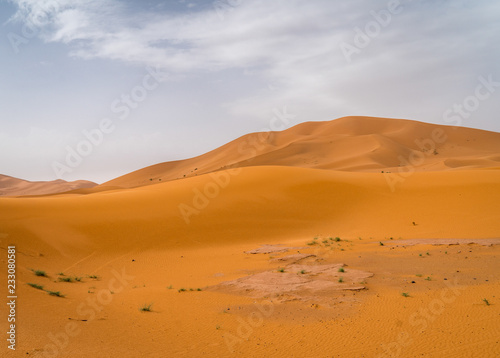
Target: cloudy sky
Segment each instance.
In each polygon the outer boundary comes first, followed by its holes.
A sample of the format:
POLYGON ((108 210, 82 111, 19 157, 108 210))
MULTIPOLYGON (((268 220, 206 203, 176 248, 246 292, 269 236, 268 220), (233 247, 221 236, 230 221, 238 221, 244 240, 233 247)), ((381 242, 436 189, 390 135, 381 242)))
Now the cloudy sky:
POLYGON ((493 0, 390 0, 170 0, 0 0, 0 173, 31 180, 84 179, 100 182, 155 163, 196 156, 249 132, 289 127, 301 122, 329 120, 348 115, 364 115, 411 119, 440 124, 453 124, 500 132, 500 2, 493 0))

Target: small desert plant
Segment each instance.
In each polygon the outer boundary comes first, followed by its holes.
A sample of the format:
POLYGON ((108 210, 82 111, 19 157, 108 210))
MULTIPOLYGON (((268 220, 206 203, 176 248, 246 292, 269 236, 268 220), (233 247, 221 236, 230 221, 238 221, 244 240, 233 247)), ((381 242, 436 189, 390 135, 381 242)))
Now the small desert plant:
POLYGON ((63 297, 65 296, 63 295, 58 291, 47 291, 48 294, 52 296, 63 297))
POLYGON ((431 277, 427 276, 429 277, 425 278, 425 280, 430 281, 432 280, 431 277))
POLYGON ((170 285, 166 288, 169 289, 173 289, 173 285, 170 285))
POLYGON ((417 274, 414 276, 421 277, 422 277, 422 274, 417 274))
POLYGON ((285 269, 283 268, 278 268, 278 272, 284 273, 285 271, 285 269))
POLYGON ((488 306, 491 305, 489 301, 485 298, 481 300, 488 306))
POLYGON ((419 256, 422 257, 422 253, 419 253, 419 256))
POLYGON ((28 285, 36 289, 43 290, 43 286, 33 283, 28 283, 28 285))
POLYGON ((216 330, 220 330, 221 326, 220 328, 220 325, 216 325, 216 330))
POLYGON ((306 272, 306 270, 302 270, 298 273, 303 274, 307 273, 306 272))
POLYGON ((430 256, 430 253, 428 252, 426 252, 426 255, 430 256))
POLYGON ((89 275, 88 278, 93 279, 98 279, 98 276, 96 275, 89 275))
POLYGON ((307 245, 312 246, 312 245, 316 245, 318 243, 315 241, 310 241, 312 242, 308 242, 307 245))
POLYGON ((345 272, 344 268, 342 267, 338 269, 338 272, 345 272))
POLYGON ((341 241, 340 237, 335 237, 334 241, 335 239, 335 242, 337 242, 341 241))
POLYGON ((338 281, 339 283, 343 283, 344 282, 343 277, 339 277, 338 281))
POLYGON ((73 282, 73 279, 70 277, 59 277, 59 281, 64 282, 73 282))
POLYGON ((184 288, 182 288, 178 289, 179 294, 180 292, 184 292, 188 291, 184 288))
POLYGON ((384 243, 383 242, 379 242, 380 247, 381 246, 384 246, 384 243))
POLYGON ((400 294, 404 297, 410 297, 410 294, 407 292, 403 292, 400 294))
POLYGON ((144 304, 143 306, 138 309, 142 312, 151 312, 152 310, 152 304, 144 304))
POLYGON ((63 276, 66 275, 62 272, 59 272, 58 274, 59 276, 63 276))
POLYGON ((201 288, 197 288, 196 291, 202 291, 202 289, 201 288))
POLYGON ((41 270, 35 270, 34 273, 36 276, 47 277, 48 277, 45 271, 41 270))
POLYGON ((83 277, 74 277, 74 280, 78 282, 81 282, 82 278, 83 277))

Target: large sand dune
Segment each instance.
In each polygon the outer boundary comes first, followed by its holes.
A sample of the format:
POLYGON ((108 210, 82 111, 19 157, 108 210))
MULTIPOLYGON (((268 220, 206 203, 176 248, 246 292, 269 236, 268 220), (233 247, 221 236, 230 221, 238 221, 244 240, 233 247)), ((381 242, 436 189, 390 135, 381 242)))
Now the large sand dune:
POLYGON ((193 176, 228 168, 236 167, 277 165, 310 168, 363 172, 397 171, 409 167, 416 171, 428 171, 494 167, 500 167, 500 134, 469 128, 435 125, 407 120, 364 117, 347 117, 325 122, 311 122, 303 123, 282 132, 265 132, 246 135, 201 156, 185 160, 163 163, 145 168, 104 183, 103 186, 134 187, 193 176))
MULTIPOLYGON (((409 121, 351 117, 323 123, 305 123, 280 133, 248 135, 198 158, 145 168, 97 187, 55 195, 0 199, 0 247, 16 244, 18 265, 18 356, 43 357, 411 357, 496 357, 500 355, 498 335, 500 310, 500 198, 500 134, 463 128, 443 127, 409 121), (423 150, 414 141, 432 139, 434 130, 442 130, 448 139, 423 150), (398 156, 415 159, 418 151, 422 162, 399 166, 398 156), (258 143, 255 154, 237 149, 250 143, 258 143), (45 270, 46 276, 35 276, 35 270, 45 270), (65 298, 47 294, 59 291, 65 298), (151 311, 139 309, 152 304, 151 311), (263 145, 258 138, 270 138, 263 145), (27 284, 43 286, 41 290, 27 284)), ((0 315, 7 317, 7 307, 2 307, 0 315)), ((0 278, 6 280, 5 269, 0 278)))

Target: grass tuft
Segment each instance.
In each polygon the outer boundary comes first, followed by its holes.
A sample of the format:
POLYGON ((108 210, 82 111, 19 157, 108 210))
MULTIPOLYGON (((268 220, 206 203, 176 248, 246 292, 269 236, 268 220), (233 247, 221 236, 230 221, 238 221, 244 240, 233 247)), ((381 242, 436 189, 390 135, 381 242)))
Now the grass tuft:
POLYGON ((338 281, 339 283, 343 283, 344 282, 343 277, 339 277, 338 281))
POLYGON ((151 312, 152 310, 152 304, 144 304, 143 306, 138 309, 142 312, 151 312))
POLYGON ((491 305, 489 301, 485 298, 483 298, 482 301, 488 306, 490 306, 491 305))
POLYGON ((45 271, 41 270, 35 270, 34 273, 36 276, 44 277, 48 277, 45 271))
POLYGON ((36 289, 43 290, 43 286, 33 283, 28 283, 28 285, 36 289))
POLYGON ((342 267, 338 269, 338 272, 345 272, 344 268, 342 267))
POLYGON ((404 297, 410 297, 410 294, 407 292, 403 292, 400 294, 404 297))
POLYGON ((46 291, 49 295, 53 296, 62 297, 66 297, 63 295, 58 291, 46 291))

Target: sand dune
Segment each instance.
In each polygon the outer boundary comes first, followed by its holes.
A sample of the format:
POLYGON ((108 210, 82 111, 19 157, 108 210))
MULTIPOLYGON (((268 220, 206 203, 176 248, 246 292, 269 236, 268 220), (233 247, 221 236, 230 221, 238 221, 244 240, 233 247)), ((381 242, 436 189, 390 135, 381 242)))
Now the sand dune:
MULTIPOLYGON (((15 244, 18 252, 17 282, 19 331, 18 356, 43 357, 304 357, 497 357, 500 353, 498 338, 500 307, 500 244, 500 203, 499 134, 463 128, 443 127, 408 121, 351 117, 323 123, 305 123, 271 136, 256 134, 248 135, 197 158, 145 168, 94 188, 79 189, 57 195, 0 199, 0 247, 15 244), (435 145, 438 154, 420 151, 415 141, 431 138, 435 129, 443 129, 448 139, 435 145), (397 155, 410 157, 422 152, 423 163, 399 167, 397 155), (250 143, 258 144, 259 152, 247 151, 250 143), (260 135, 268 139, 264 145, 257 141, 260 135), (35 270, 45 270, 45 275, 35 276, 35 270)), ((0 313, 5 318, 8 310, 3 304, 0 313)), ((6 283, 6 269, 0 275, 6 283)))
POLYGON ((65 181, 60 179, 52 181, 41 181, 33 182, 0 174, 0 196, 14 196, 37 195, 42 195, 59 193, 82 188, 92 188, 98 185, 97 184, 89 181, 81 180, 70 182, 65 181))
POLYGON ((442 126, 407 120, 366 117, 347 117, 325 122, 311 122, 303 123, 282 132, 253 133, 239 138, 206 154, 190 159, 159 164, 142 169, 107 182, 105 186, 133 187, 154 184, 159 182, 189 177, 233 167, 278 165, 332 170, 374 172, 389 171, 393 172, 402 171, 409 167, 416 171, 452 170, 470 168, 500 167, 500 134, 481 130, 460 127, 442 126))

